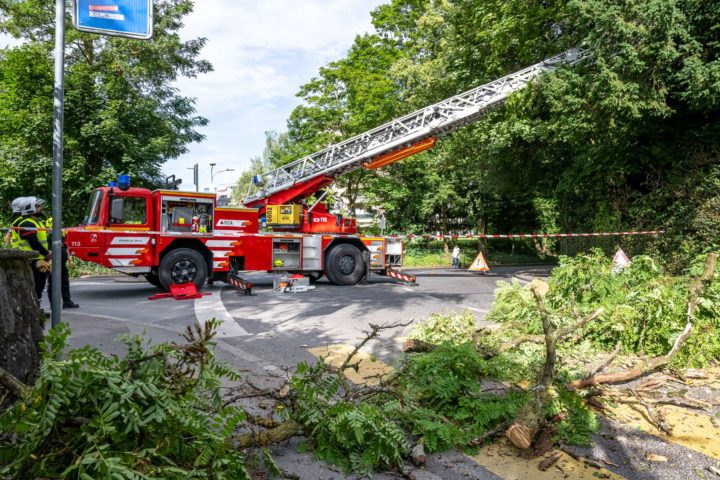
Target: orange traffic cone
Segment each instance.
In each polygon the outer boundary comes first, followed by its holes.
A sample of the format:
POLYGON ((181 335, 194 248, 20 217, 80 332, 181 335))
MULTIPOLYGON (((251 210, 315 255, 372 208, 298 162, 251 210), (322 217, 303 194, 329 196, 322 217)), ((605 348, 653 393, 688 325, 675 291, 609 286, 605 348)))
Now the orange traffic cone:
POLYGON ((479 253, 471 265, 468 271, 473 272, 487 272, 490 270, 488 264, 485 259, 482 252, 479 253))

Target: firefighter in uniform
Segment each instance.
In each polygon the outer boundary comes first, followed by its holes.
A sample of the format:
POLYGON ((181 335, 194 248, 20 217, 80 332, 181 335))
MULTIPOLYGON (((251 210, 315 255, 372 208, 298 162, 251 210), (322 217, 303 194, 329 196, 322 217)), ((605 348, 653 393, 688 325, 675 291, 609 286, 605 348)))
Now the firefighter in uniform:
MULTIPOLYGON (((67 264, 68 260, 68 248, 63 237, 61 255, 61 287, 62 309, 77 308, 80 306, 73 302, 70 295, 69 277, 69 273, 67 264)), ((52 231, 53 221, 52 217, 48 217, 45 223, 47 229, 49 245, 52 245, 52 231)), ((52 303, 52 276, 48 275, 48 298, 52 303)))
POLYGON ((20 238, 19 233, 17 230, 17 226, 22 219, 21 208, 27 197, 18 197, 11 202, 12 214, 11 227, 5 237, 5 242, 10 244, 10 248, 16 249, 20 249, 20 238))
POLYGON ((17 226, 19 237, 19 249, 38 252, 39 256, 31 260, 30 264, 33 276, 37 298, 39 302, 45 287, 48 271, 45 260, 50 258, 51 254, 48 249, 47 232, 43 224, 39 221, 39 216, 42 212, 44 208, 44 201, 35 197, 26 197, 20 208, 22 216, 17 226))

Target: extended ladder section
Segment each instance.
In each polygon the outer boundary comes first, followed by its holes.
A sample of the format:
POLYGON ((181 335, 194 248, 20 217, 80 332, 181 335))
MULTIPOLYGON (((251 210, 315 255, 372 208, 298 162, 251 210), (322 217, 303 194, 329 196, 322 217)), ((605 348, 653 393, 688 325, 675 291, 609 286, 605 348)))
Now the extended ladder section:
MULTIPOLYGON (((400 150, 419 145, 418 150, 426 148, 430 139, 447 134, 460 127, 475 121, 484 115, 487 111, 503 102, 511 94, 523 88, 542 73, 555 70, 558 66, 575 64, 583 58, 583 51, 576 48, 552 57, 529 67, 407 115, 274 170, 254 177, 249 186, 243 203, 248 206, 258 206, 271 197, 299 185, 314 183, 325 185, 333 178, 341 174, 364 166, 374 168, 371 163, 379 158, 400 150)), ((383 165, 392 162, 380 160, 378 164, 383 165)))

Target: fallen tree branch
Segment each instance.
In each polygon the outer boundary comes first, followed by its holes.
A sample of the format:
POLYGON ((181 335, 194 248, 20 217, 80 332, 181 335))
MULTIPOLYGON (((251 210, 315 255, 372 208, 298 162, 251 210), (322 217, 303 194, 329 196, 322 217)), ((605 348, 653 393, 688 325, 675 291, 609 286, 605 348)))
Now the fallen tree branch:
POLYGON ((703 274, 695 279, 691 288, 687 311, 687 322, 683 331, 676 339, 668 354, 650 359, 647 363, 631 370, 613 373, 592 375, 569 383, 568 387, 574 389, 584 388, 589 386, 610 383, 620 383, 633 380, 667 365, 671 362, 673 358, 687 340, 692 331, 694 318, 698 300, 704 288, 705 284, 712 280, 716 267, 718 254, 712 253, 707 255, 703 274))
POLYGON ((647 413, 647 419, 657 428, 665 433, 669 436, 672 436, 673 432, 671 427, 667 425, 661 415, 657 414, 650 404, 643 399, 635 390, 629 390, 638 402, 644 408, 647 413))
POLYGON ((377 338, 382 330, 391 329, 401 327, 405 327, 411 324, 412 320, 406 323, 396 322, 381 325, 373 324, 369 324, 371 331, 365 331, 366 336, 362 341, 357 344, 353 350, 344 361, 339 368, 340 375, 347 369, 351 360, 363 346, 373 339, 377 338))
POLYGON ((546 471, 559 460, 563 455, 559 452, 555 452, 554 454, 540 462, 538 465, 538 469, 542 471, 546 471))
MULTIPOLYGON (((557 340, 561 340, 571 334, 576 332, 587 323, 595 319, 604 312, 604 307, 600 307, 589 315, 580 319, 571 325, 557 329, 555 335, 557 340)), ((498 353, 504 353, 519 346, 524 343, 542 343, 546 341, 546 335, 521 335, 501 345, 498 349, 498 353)))
POLYGON ((267 446, 273 444, 279 443, 301 434, 301 424, 291 420, 280 424, 274 428, 258 432, 252 432, 235 435, 232 438, 235 443, 237 448, 241 449, 250 447, 267 446))
MULTIPOLYGON (((575 333, 587 323, 595 319, 604 312, 604 308, 600 307, 589 315, 583 318, 579 318, 576 311, 574 313, 579 319, 571 325, 558 329, 556 335, 558 341, 563 339, 569 335, 575 333)), ((544 343, 546 337, 542 335, 523 334, 516 337, 498 347, 497 353, 504 353, 517 347, 525 343, 544 343)), ((410 353, 428 353, 434 351, 437 345, 420 340, 412 339, 408 339, 403 344, 403 351, 410 353)))
POLYGON ((622 343, 621 341, 617 341, 615 349, 611 353, 608 358, 607 358, 591 369, 589 376, 595 375, 600 372, 612 363, 617 356, 621 349, 622 343))
POLYGON ((540 293, 537 288, 533 286, 532 291, 535 298, 542 322, 545 336, 546 356, 544 367, 541 375, 534 389, 532 397, 519 411, 510 427, 505 432, 506 437, 518 448, 525 449, 530 447, 539 430, 543 427, 545 420, 545 406, 549 397, 549 389, 553 382, 556 360, 556 347, 558 330, 552 327, 546 307, 540 293))
POLYGON ((22 398, 26 395, 30 388, 12 374, 6 370, 0 367, 0 382, 10 391, 22 398))

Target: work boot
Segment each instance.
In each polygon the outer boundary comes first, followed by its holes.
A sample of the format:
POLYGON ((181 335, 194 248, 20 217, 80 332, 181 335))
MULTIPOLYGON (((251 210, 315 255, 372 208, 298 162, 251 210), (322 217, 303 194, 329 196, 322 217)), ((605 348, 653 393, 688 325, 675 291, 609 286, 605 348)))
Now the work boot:
POLYGON ((69 301, 64 301, 62 307, 64 309, 70 309, 79 308, 79 304, 75 303, 71 300, 67 300, 69 301))

